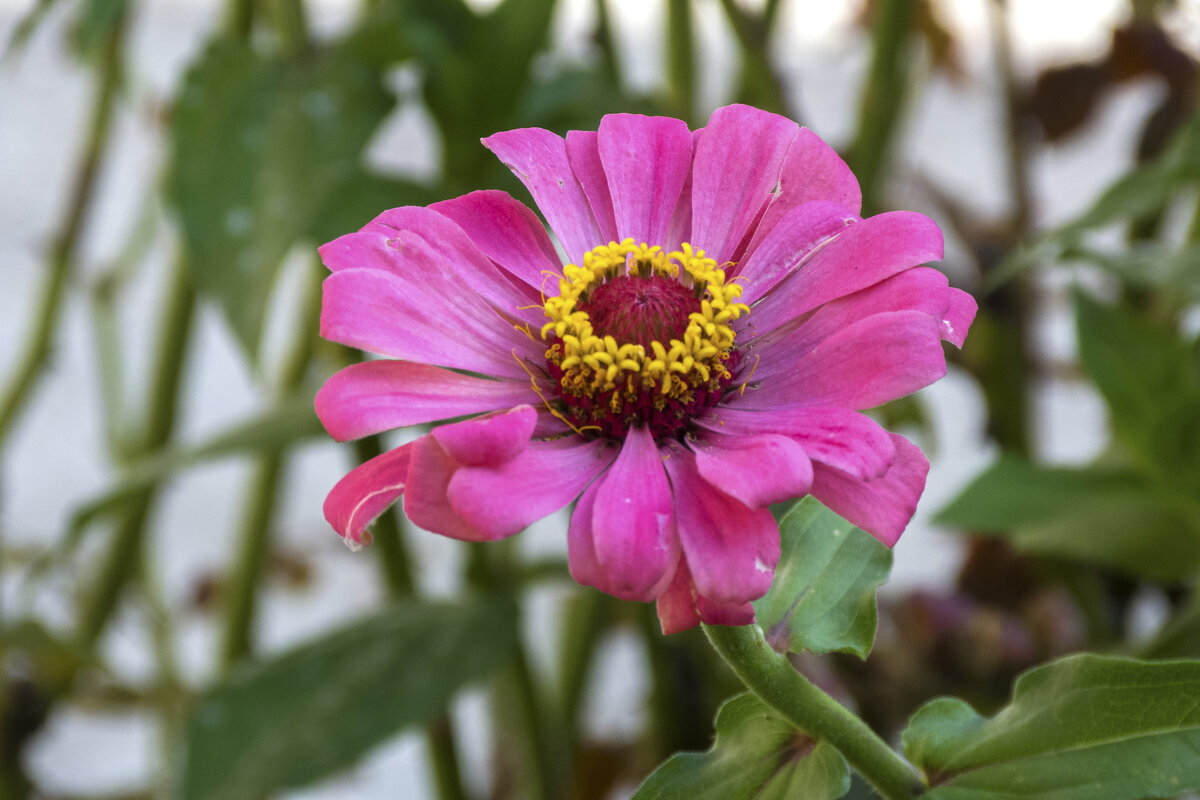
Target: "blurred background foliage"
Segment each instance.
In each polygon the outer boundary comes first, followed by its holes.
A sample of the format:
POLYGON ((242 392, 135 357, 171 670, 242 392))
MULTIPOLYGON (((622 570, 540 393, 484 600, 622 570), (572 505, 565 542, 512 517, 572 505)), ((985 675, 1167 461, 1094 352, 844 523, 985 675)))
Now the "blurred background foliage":
MULTIPOLYGON (((512 127, 594 128, 605 112, 642 110, 704 123, 696 0, 646 0, 662 6, 658 42, 666 81, 654 92, 634 90, 606 0, 591 3, 591 42, 581 58, 551 48, 557 0, 501 0, 483 7, 458 0, 365 0, 349 25, 332 36, 315 36, 303 0, 231 0, 160 114, 167 153, 117 259, 86 279, 111 484, 72 509, 61 537, 38 548, 4 546, 0 679, 0 798, 40 796, 25 750, 61 708, 148 708, 158 716, 163 756, 152 780, 120 797, 258 798, 335 776, 399 732, 422 729, 430 755, 429 796, 605 798, 633 788, 671 752, 708 748, 716 706, 741 688, 695 632, 663 639, 650 607, 626 605, 591 590, 567 590, 554 633, 532 630, 519 598, 533 585, 570 586, 562 555, 530 560, 511 545, 471 546, 455 602, 423 600, 405 521, 396 513, 379 521, 370 553, 393 604, 287 653, 263 652, 260 620, 264 582, 274 575, 303 588, 312 565, 273 540, 290 467, 301 445, 324 435, 310 410, 314 389, 335 369, 361 356, 316 338, 322 269, 314 246, 356 228, 384 209, 496 186, 528 199, 521 187, 479 143, 479 137, 512 127), (212 461, 234 458, 253 462, 238 505, 237 547, 223 572, 190 587, 165 586, 147 554, 158 534, 155 512, 167 480, 212 461), (194 346, 197 309, 217 307, 261 389, 262 406, 222 432, 198 441, 179 437, 177 419, 194 346), (616 628, 639 636, 650 675, 644 729, 622 739, 588 737, 581 710, 606 634, 616 628), (391 114, 417 103, 432 120, 440 164, 422 181, 369 166, 364 151, 391 114), (132 381, 119 316, 154 244, 166 237, 173 257, 162 269, 145 381, 132 381), (133 683, 111 668, 100 646, 123 603, 141 608, 154 675, 133 683), (490 699, 489 776, 463 778, 461 725, 451 701, 466 686, 485 686, 490 699), (178 619, 198 612, 217 627, 212 673, 197 681, 179 667, 178 619), (65 577, 71 588, 67 620, 46 621, 31 599, 65 577), (550 635, 558 651, 552 676, 529 660, 527 639, 550 635), (299 262, 297 288, 284 304, 278 286, 286 265, 299 262), (272 314, 290 325, 278 348, 263 342, 272 314)), ((837 144, 861 180, 868 214, 916 195, 963 256, 952 277, 980 300, 980 317, 955 365, 979 387, 997 460, 940 513, 940 524, 963 533, 967 554, 954 589, 893 595, 879 603, 879 633, 869 660, 870 629, 794 661, 892 740, 918 705, 937 694, 958 693, 986 714, 1003 704, 1019 671, 1079 649, 1155 658, 1200 656, 1200 325, 1200 129, 1196 54, 1177 39, 1187 0, 1132 0, 1101 55, 1027 75, 1015 67, 1003 0, 987 1, 1008 211, 995 216, 898 163, 896 143, 934 75, 966 81, 959 42, 931 0, 871 0, 855 18, 868 48, 852 134, 837 144), (1089 129, 1110 93, 1133 80, 1158 86, 1127 171, 1075 218, 1047 229, 1030 167, 1037 154, 1089 129), (1048 372, 1090 382, 1106 404, 1112 440, 1093 464, 1065 466, 1040 462, 1035 387, 1048 372), (1053 361, 1038 346, 1036 324, 1049 287, 1071 285, 1078 358, 1053 361)), ((49 19, 68 18, 69 47, 93 80, 87 122, 24 335, 5 349, 0 446, 8 446, 52 361, 72 288, 81 284, 80 249, 113 146, 115 109, 131 101, 127 63, 131 24, 148 0, 37 0, 7 42, 10 64, 49 19)), ((783 0, 720 0, 718 8, 737 45, 728 98, 806 120, 775 59, 783 0)), ((879 410, 889 425, 928 426, 928 405, 909 399, 879 410)), ((373 438, 354 445, 354 459, 366 459, 387 445, 373 438)), ((886 563, 864 583, 870 613, 886 563)))

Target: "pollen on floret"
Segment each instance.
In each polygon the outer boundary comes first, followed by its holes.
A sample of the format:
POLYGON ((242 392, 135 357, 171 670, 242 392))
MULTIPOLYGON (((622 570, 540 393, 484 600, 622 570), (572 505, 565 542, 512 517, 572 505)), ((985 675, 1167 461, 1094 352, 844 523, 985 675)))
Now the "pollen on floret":
POLYGON ((737 301, 743 288, 727 281, 715 260, 686 244, 668 254, 660 248, 628 239, 596 247, 585 254, 581 265, 566 265, 559 280, 559 295, 545 300, 544 308, 548 321, 541 330, 549 372, 555 381, 560 414, 578 430, 619 439, 635 424, 645 424, 656 438, 681 434, 696 410, 716 404, 733 379, 740 357, 731 323, 750 309, 737 301))

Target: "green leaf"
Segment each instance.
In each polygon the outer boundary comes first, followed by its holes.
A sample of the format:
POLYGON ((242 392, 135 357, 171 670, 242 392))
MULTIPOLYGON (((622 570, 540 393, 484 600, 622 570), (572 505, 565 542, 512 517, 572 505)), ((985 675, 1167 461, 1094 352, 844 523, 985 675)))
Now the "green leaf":
POLYGON ((183 800, 258 800, 278 789, 301 786, 354 764, 372 748, 406 727, 422 722, 439 713, 464 685, 487 677, 510 660, 516 641, 516 613, 512 601, 490 597, 468 607, 405 602, 268 661, 249 664, 223 683, 208 690, 195 703, 186 721, 185 750, 179 784, 183 800))
POLYGON ((940 524, 1006 536, 1022 551, 1083 560, 1157 580, 1170 581, 1185 578, 1200 567, 1200 535, 1191 501, 1159 490, 1137 473, 1096 468, 1051 468, 1035 466, 1016 458, 1002 457, 937 516, 940 524))
POLYGON ((167 194, 180 219, 188 263, 198 287, 220 303, 240 342, 251 356, 256 356, 267 300, 283 256, 299 238, 312 235, 333 197, 362 176, 359 157, 372 132, 393 107, 394 99, 384 88, 380 71, 331 48, 304 62, 265 57, 239 41, 215 41, 190 70, 179 93, 171 130, 172 156, 167 177, 167 194))
POLYGON ((810 495, 797 503, 780 521, 781 557, 770 592, 755 603, 756 618, 773 648, 781 652, 807 650, 818 654, 834 651, 851 652, 865 659, 871 650, 876 628, 876 588, 888 578, 892 563, 892 552, 876 539, 823 506, 810 495))
POLYGON ((1081 363, 1110 407, 1113 427, 1127 449, 1145 466, 1163 478, 1178 484, 1181 478, 1189 488, 1200 487, 1200 382, 1187 343, 1167 332, 1157 329, 1120 307, 1102 305, 1082 293, 1075 294, 1081 363))
POLYGON ((1133 800, 1170 797, 1200 787, 1200 661, 1150 662, 1085 654, 1069 657, 1029 671, 1017 679, 1011 703, 991 719, 982 717, 961 700, 941 697, 923 706, 912 719, 902 738, 905 755, 925 772, 934 788, 922 796, 928 800, 1004 800, 1022 798, 1045 800, 1133 800))
POLYGON ((677 753, 652 773, 634 795, 633 800, 830 800, 842 797, 850 787, 849 771, 843 757, 829 745, 815 741, 781 718, 751 693, 730 699, 720 708, 716 720, 716 741, 709 753, 677 753))

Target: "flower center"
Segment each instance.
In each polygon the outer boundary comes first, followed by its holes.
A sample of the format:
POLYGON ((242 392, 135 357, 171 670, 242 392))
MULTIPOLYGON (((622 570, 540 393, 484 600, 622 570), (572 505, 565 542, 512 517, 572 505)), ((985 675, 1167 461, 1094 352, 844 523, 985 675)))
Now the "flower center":
POLYGON ((548 368, 556 383, 555 412, 580 432, 616 438, 623 437, 632 425, 646 424, 655 438, 680 435, 695 411, 716 404, 729 385, 740 357, 734 346, 735 335, 730 323, 749 311, 748 306, 735 302, 743 288, 728 283, 715 261, 686 243, 672 253, 628 239, 596 247, 584 255, 583 266, 567 265, 559 282, 559 296, 546 299, 544 308, 548 321, 542 329, 548 368))

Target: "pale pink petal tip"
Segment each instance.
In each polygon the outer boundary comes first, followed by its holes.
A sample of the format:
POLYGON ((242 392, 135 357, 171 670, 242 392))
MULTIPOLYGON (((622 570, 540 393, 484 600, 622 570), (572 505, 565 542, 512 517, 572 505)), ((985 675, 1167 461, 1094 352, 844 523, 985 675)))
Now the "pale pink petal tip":
POLYGON ((339 481, 326 498, 323 509, 326 519, 353 550, 372 541, 366 527, 395 502, 405 491, 410 463, 412 446, 409 444, 384 453, 358 466, 339 481))
POLYGON ((971 295, 963 291, 955 289, 949 289, 949 307, 941 323, 941 332, 942 338, 959 348, 963 346, 969 329, 975 317, 978 308, 977 303, 971 295))

